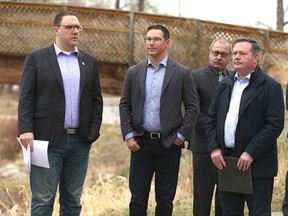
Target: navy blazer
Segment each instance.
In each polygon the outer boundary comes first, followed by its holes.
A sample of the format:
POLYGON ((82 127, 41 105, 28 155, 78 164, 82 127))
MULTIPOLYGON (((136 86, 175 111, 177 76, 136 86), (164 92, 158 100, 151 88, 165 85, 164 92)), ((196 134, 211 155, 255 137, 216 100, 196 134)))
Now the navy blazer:
MULTIPOLYGON (((65 107, 65 97, 62 76, 53 44, 51 46, 33 51, 27 54, 25 61, 20 91, 18 111, 19 122, 18 125, 19 135, 23 133, 30 132, 34 132, 34 139, 45 140, 49 141, 49 145, 54 145, 59 143, 64 131, 65 107)), ((79 50, 79 56, 78 56, 80 71, 80 80, 79 129, 79 133, 84 142, 90 144, 96 140, 99 136, 99 132, 102 121, 103 102, 101 94, 97 60, 93 57, 79 50)))
MULTIPOLYGON (((284 107, 283 92, 280 84, 263 72, 261 68, 257 66, 252 74, 248 85, 243 92, 240 104, 238 120, 235 136, 235 141, 236 157, 240 157, 244 151, 248 152, 253 158, 252 169, 252 173, 253 177, 272 177, 277 175, 278 168, 277 145, 277 139, 284 127, 284 107)), ((206 121, 206 133, 210 152, 215 148, 221 148, 225 155, 224 132, 224 127, 226 115, 228 111, 234 80, 235 72, 223 80, 218 87, 209 109, 206 121)))
MULTIPOLYGON (((160 110, 160 115, 162 138, 163 145, 168 148, 172 146, 173 142, 176 137, 176 133, 178 132, 188 140, 191 134, 191 132, 196 122, 199 109, 198 106, 198 101, 193 80, 190 74, 190 69, 168 58, 162 89, 161 97, 160 101, 161 105, 160 110), (186 109, 183 117, 182 110, 182 103, 186 109)), ((142 119, 143 107, 145 96, 145 84, 147 71, 148 59, 138 64, 129 68, 125 78, 119 107, 120 111, 120 118, 123 140, 127 134, 133 132, 134 136, 142 136, 144 133, 144 129, 142 126, 142 119)))

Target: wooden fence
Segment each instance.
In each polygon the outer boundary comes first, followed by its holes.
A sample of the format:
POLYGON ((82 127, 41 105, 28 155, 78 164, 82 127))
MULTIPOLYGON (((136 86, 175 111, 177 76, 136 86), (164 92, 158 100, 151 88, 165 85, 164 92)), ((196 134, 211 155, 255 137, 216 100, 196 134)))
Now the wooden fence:
POLYGON ((208 52, 211 41, 219 37, 225 37, 232 41, 236 38, 242 36, 250 37, 256 39, 260 45, 262 51, 261 58, 261 67, 269 73, 284 73, 288 66, 288 34, 281 32, 271 31, 260 29, 191 19, 156 15, 136 12, 79 7, 44 4, 35 4, 15 3, 0 1, 0 83, 18 84, 20 80, 23 63, 26 53, 32 50, 51 45, 55 38, 53 30, 53 20, 55 15, 64 10, 69 10, 77 12, 81 23, 84 27, 81 37, 79 47, 80 48, 96 57, 100 63, 101 82, 103 91, 109 93, 116 94, 120 93, 124 76, 128 67, 139 62, 147 57, 143 39, 146 33, 147 27, 152 24, 159 23, 166 25, 169 29, 171 33, 171 44, 169 48, 169 56, 181 63, 188 66, 192 69, 196 69, 208 65, 208 52))

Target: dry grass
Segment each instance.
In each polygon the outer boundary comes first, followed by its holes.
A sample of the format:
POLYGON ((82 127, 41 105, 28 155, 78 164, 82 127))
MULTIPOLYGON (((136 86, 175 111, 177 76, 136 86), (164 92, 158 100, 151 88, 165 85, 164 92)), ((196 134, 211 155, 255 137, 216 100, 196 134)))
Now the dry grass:
MULTIPOLYGON (((98 141, 93 144, 91 149, 89 167, 81 200, 83 207, 81 216, 119 216, 128 215, 128 210, 130 195, 128 184, 129 166, 130 153, 122 139, 119 125, 103 125, 101 129, 101 135, 98 141)), ((0 215, 15 216, 26 216, 30 215, 30 202, 31 196, 29 188, 29 181, 28 176, 22 179, 0 178, 0 215)), ((174 202, 174 214, 179 216, 192 215, 192 159, 190 151, 183 149, 182 152, 181 162, 177 192, 174 202)), ((280 211, 284 193, 285 176, 287 168, 287 164, 286 133, 283 132, 279 139, 279 171, 278 175, 275 179, 275 186, 272 205, 273 211, 280 211)), ((16 115, 15 107, 17 97, 9 96, 6 104, 0 99, 0 114, 16 115), (2 110, 2 106, 6 107, 6 111, 2 110)), ((26 170, 21 153, 14 153, 17 155, 11 160, 0 157, 1 165, 12 163, 21 166, 21 170, 26 170)), ((154 215, 155 202, 154 187, 152 182, 149 204, 148 216, 154 215)), ((53 216, 58 215, 59 209, 59 205, 57 201, 57 195, 53 216)), ((4 126, 0 131, 5 134, 4 126)), ((15 136, 11 142, 15 142, 15 136)))

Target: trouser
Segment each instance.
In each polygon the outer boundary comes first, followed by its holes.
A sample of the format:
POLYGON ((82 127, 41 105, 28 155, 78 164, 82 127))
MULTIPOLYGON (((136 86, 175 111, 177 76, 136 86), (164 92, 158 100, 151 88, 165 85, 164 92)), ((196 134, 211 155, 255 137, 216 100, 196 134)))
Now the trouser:
POLYGON ((249 212, 249 216, 271 216, 271 206, 273 190, 274 178, 252 178, 252 182, 253 194, 246 194, 229 192, 219 191, 219 199, 221 206, 223 210, 223 216, 244 216, 244 205, 246 201, 249 212))
POLYGON ((146 216, 149 195, 151 182, 154 174, 155 174, 155 189, 157 206, 156 207, 155 215, 162 216, 171 216, 173 209, 173 200, 175 196, 177 184, 181 152, 181 147, 174 145, 169 149, 163 146, 161 139, 152 140, 146 137, 139 137, 138 143, 140 146, 140 150, 136 152, 131 152, 130 171, 130 179, 129 177, 130 190, 132 195, 129 207, 130 211, 130 216, 146 216))
POLYGON ((58 185, 59 185, 59 192, 60 214, 62 216, 79 216, 82 208, 80 201, 83 186, 87 170, 89 157, 89 153, 91 145, 89 144, 84 144, 81 140, 79 135, 63 135, 61 142, 57 145, 48 147, 48 156, 50 168, 49 169, 32 165, 30 176, 30 185, 32 194, 31 211, 31 216, 52 216, 54 202, 58 185))
MULTIPOLYGON (((212 201, 215 188, 216 185, 217 187, 218 178, 217 177, 217 170, 213 163, 211 159, 210 154, 206 153, 193 153, 193 216, 210 216, 211 206, 212 201)), ((218 193, 216 188, 215 197, 215 216, 222 216, 222 210, 218 200, 218 193)))

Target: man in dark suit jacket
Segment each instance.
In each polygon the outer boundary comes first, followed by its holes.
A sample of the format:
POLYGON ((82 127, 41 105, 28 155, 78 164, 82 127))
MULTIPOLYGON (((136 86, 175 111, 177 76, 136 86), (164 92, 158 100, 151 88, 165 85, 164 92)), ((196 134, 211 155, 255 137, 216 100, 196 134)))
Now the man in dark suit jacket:
MULTIPOLYGON (((193 215, 206 216, 210 216, 211 204, 215 186, 217 183, 217 172, 214 165, 211 160, 206 139, 204 126, 207 112, 220 79, 228 75, 228 70, 226 67, 231 60, 232 46, 230 41, 224 38, 218 38, 211 43, 209 53, 209 66, 193 71, 192 74, 196 88, 200 110, 197 120, 196 125, 193 129, 190 141, 189 142, 189 148, 193 154, 193 215)), ((222 216, 222 211, 220 206, 218 203, 217 191, 216 189, 215 202, 215 216, 222 216)))
POLYGON ((237 168, 244 172, 250 167, 252 172, 252 182, 253 194, 218 191, 219 201, 223 211, 223 216, 240 215, 244 215, 244 205, 246 201, 249 211, 249 215, 262 216, 267 215, 271 215, 271 206, 273 190, 274 178, 277 174, 278 169, 277 146, 277 139, 283 130, 284 122, 284 104, 282 88, 280 84, 262 71, 258 64, 259 62, 260 48, 255 40, 248 38, 239 38, 234 41, 233 54, 233 64, 235 71, 226 78, 218 86, 208 112, 205 126, 208 142, 208 148, 211 154, 211 158, 215 166, 219 169, 225 169, 226 165, 224 155, 238 158, 237 168))
POLYGON ((170 33, 168 29, 161 25, 152 25, 147 30, 147 34, 145 40, 149 58, 135 66, 129 68, 128 72, 125 78, 119 107, 120 111, 121 128, 124 140, 127 142, 127 146, 131 151, 130 174, 130 190, 132 195, 130 203, 130 216, 142 216, 146 215, 151 182, 155 173, 155 186, 157 207, 156 208, 156 215, 163 216, 167 216, 172 215, 173 203, 177 185, 181 150, 184 141, 189 139, 192 130, 195 124, 198 113, 198 102, 193 80, 189 69, 177 63, 168 57, 166 51, 170 43, 170 33), (185 113, 182 115, 182 103, 185 108, 185 113))
MULTIPOLYGON (((285 195, 282 205, 282 212, 284 216, 288 216, 288 170, 286 174, 285 189, 285 195)), ((286 102, 286 110, 288 110, 288 82, 286 85, 286 98, 285 96, 286 102)), ((288 134, 287 132, 286 139, 288 138, 288 134)))
POLYGON ((83 185, 87 170, 90 147, 93 142, 97 140, 102 120, 103 101, 102 100, 97 62, 95 58, 77 49, 79 35, 82 28, 75 13, 68 11, 64 11, 55 16, 54 23, 55 42, 52 46, 40 49, 27 54, 25 62, 20 92, 18 112, 20 142, 27 148, 29 144, 32 152, 34 140, 44 140, 49 141, 48 156, 50 167, 49 169, 32 165, 30 176, 30 182, 32 194, 31 215, 52 215, 55 196, 59 182, 60 202, 60 209, 61 215, 80 215, 81 208, 80 199, 83 185))

